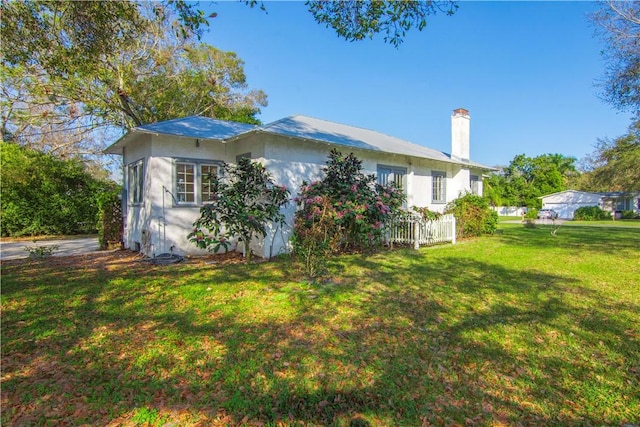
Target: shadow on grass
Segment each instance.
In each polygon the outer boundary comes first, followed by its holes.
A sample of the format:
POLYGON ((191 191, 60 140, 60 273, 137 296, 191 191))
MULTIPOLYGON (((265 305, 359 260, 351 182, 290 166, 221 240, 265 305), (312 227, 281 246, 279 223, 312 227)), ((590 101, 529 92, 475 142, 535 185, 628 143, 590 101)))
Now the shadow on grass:
POLYGON ((578 225, 572 224, 568 226, 563 225, 555 226, 551 224, 540 224, 533 228, 527 228, 520 225, 504 225, 500 228, 506 228, 509 232, 499 236, 505 243, 519 248, 528 247, 550 250, 558 248, 565 250, 581 251, 585 253, 594 252, 607 254, 612 253, 630 253, 637 257, 637 252, 640 247, 640 228, 626 227, 598 227, 586 225, 578 225))
POLYGON ((294 425, 404 425, 502 422, 532 424, 615 424, 630 420, 639 401, 628 392, 638 386, 637 337, 628 333, 640 308, 637 303, 621 303, 581 285, 576 280, 558 275, 521 271, 468 258, 432 259, 424 252, 401 251, 370 257, 348 256, 333 264, 333 280, 319 286, 300 282, 290 262, 208 268, 189 265, 148 268, 132 261, 119 268, 100 261, 89 267, 51 268, 46 262, 3 266, 3 385, 2 389, 3 423, 17 425, 56 423, 81 424, 129 423, 141 408, 151 408, 181 424, 206 423, 224 425, 279 423, 294 425), (605 378, 615 369, 621 380, 598 387, 599 378, 605 378), (607 396, 608 411, 599 410, 595 402, 607 396), (609 310, 624 312, 625 316, 608 315, 609 310), (633 344, 620 345, 626 336, 633 344))

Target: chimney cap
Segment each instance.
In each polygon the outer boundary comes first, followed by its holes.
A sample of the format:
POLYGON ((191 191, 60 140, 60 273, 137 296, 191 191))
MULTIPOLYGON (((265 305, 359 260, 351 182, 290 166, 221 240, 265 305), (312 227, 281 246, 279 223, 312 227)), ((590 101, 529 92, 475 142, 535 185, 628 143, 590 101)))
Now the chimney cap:
POLYGON ((466 109, 462 108, 458 108, 454 110, 453 111, 453 115, 460 115, 469 116, 469 111, 466 109))

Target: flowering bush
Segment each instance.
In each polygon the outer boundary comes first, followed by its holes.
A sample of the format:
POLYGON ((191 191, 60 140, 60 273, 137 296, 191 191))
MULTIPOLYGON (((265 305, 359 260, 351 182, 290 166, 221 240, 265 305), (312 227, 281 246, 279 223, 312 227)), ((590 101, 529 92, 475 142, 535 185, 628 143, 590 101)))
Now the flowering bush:
POLYGON ((364 175, 361 162, 352 154, 345 156, 333 149, 323 170, 326 176, 322 180, 310 183, 303 183, 299 196, 295 198, 298 208, 295 219, 293 244, 296 254, 306 251, 309 255, 309 248, 315 248, 319 257, 330 253, 353 250, 370 249, 381 244, 386 225, 392 214, 402 206, 404 196, 400 189, 394 186, 383 186, 376 183, 375 175, 364 175))
POLYGON ((188 236, 189 240, 202 249, 206 249, 216 252, 222 248, 228 250, 233 238, 239 238, 244 244, 247 261, 250 261, 251 254, 250 247, 251 238, 255 235, 266 237, 266 225, 271 222, 282 225, 285 219, 280 210, 282 206, 286 205, 290 194, 286 187, 275 185, 267 171, 261 164, 252 162, 248 159, 242 158, 236 166, 223 164, 224 178, 213 176, 209 177, 215 197, 201 208, 201 216, 194 224, 194 229, 188 236))

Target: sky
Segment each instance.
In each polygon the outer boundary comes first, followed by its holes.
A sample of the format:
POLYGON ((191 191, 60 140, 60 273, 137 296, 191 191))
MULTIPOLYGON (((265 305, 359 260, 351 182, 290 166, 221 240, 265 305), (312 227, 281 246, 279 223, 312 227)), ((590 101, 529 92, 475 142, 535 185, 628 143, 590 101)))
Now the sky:
POLYGON ((450 117, 455 108, 469 109, 471 121, 470 158, 489 166, 507 165, 518 154, 534 157, 548 153, 583 158, 594 151, 594 144, 601 138, 613 138, 625 134, 631 121, 631 113, 619 113, 599 98, 597 84, 602 78, 606 64, 601 53, 605 46, 587 16, 598 7, 595 2, 487 2, 461 1, 455 15, 438 14, 429 18, 424 31, 410 30, 399 48, 384 42, 381 34, 368 41, 350 42, 338 37, 334 30, 317 23, 302 2, 264 2, 267 12, 235 2, 201 2, 200 7, 208 13, 217 12, 203 41, 223 50, 236 52, 243 61, 249 87, 263 90, 268 96, 268 104, 257 117, 265 124, 292 115, 299 114, 377 131, 445 152, 451 152, 450 117))

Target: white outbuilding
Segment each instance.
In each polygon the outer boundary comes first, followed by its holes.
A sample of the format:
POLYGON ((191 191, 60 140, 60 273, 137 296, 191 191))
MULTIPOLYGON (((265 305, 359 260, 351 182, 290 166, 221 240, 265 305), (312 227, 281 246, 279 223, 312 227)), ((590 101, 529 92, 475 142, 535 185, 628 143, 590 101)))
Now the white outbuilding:
POLYGON ((580 207, 593 206, 597 206, 602 208, 602 194, 572 190, 568 190, 560 192, 554 193, 542 197, 542 209, 552 209, 558 213, 559 218, 568 219, 573 219, 575 211, 580 207))

